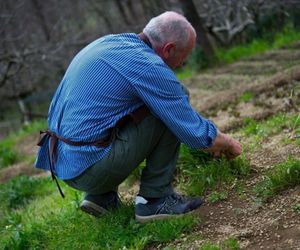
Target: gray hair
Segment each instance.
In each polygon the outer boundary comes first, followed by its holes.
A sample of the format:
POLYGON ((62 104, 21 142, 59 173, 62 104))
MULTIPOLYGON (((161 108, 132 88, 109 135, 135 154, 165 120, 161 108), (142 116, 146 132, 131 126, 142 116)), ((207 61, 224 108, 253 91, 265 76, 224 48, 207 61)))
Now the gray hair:
POLYGON ((143 30, 144 33, 148 38, 153 46, 156 47, 162 46, 168 42, 173 42, 180 48, 186 47, 189 41, 190 35, 190 31, 192 31, 196 37, 196 33, 194 29, 184 16, 172 11, 167 11, 158 16, 152 18, 143 30))

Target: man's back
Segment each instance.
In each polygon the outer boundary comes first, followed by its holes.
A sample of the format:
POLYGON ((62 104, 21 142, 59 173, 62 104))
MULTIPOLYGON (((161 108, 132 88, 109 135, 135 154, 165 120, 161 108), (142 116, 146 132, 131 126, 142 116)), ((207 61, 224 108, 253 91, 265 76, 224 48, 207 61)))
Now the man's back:
MULTIPOLYGON (((142 101, 138 96, 135 90, 131 84, 139 79, 154 61, 163 64, 159 57, 135 34, 107 35, 93 42, 79 52, 74 58, 68 68, 52 100, 49 111, 49 129, 55 133, 68 139, 74 141, 94 141, 108 136, 110 130, 116 123, 122 117, 143 105, 142 101)), ((71 146, 63 142, 59 141, 57 147, 58 155, 56 171, 59 177, 64 178, 74 177, 105 155, 110 147, 100 149, 93 146, 83 146, 79 147, 71 146), (73 166, 67 166, 71 159, 73 166)), ((46 149, 45 152, 40 152, 36 165, 44 168, 49 169, 49 165, 46 158, 46 149)))

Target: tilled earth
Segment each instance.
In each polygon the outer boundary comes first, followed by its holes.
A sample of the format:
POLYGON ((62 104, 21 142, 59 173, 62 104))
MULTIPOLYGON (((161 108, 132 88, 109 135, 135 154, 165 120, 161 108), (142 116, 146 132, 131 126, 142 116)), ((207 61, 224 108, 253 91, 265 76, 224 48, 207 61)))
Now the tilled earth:
MULTIPOLYGON (((252 191, 254 185, 262 179, 264 173, 278 163, 284 162, 291 156, 300 159, 300 148, 294 143, 282 143, 284 136, 293 137, 300 136, 287 129, 268 137, 255 149, 247 154, 252 170, 250 176, 244 180, 244 192, 241 197, 235 190, 234 184, 226 200, 213 203, 206 203, 196 212, 201 221, 191 234, 195 240, 189 240, 188 235, 182 235, 182 238, 168 245, 177 249, 198 249, 206 241, 218 244, 231 237, 238 239, 241 249, 300 249, 300 212, 294 211, 293 207, 300 203, 300 186, 286 190, 272 197, 266 202, 261 202, 256 199, 252 191)), ((300 53, 299 46, 295 45, 293 49, 289 48, 270 52, 265 54, 250 58, 200 74, 188 80, 186 84, 190 90, 190 98, 193 105, 198 111, 216 123, 221 131, 229 132, 246 146, 248 139, 236 132, 243 124, 245 118, 250 118, 258 122, 280 112, 285 112, 291 114, 300 114, 300 53), (241 98, 245 93, 250 93, 249 101, 241 98)))

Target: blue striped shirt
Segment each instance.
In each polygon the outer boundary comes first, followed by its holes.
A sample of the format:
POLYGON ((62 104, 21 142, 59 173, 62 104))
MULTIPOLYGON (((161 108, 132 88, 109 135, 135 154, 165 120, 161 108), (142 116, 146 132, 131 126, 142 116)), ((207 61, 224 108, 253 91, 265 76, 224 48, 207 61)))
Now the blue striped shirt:
MULTIPOLYGON (((141 106, 146 104, 152 113, 161 119, 164 123, 179 139, 183 143, 193 148, 206 148, 211 146, 216 136, 216 126, 210 121, 202 117, 191 107, 187 96, 172 70, 168 67, 160 57, 135 34, 127 33, 128 34, 108 35, 96 40, 81 50, 74 58, 70 64, 51 102, 48 117, 48 126, 50 130, 61 136, 73 141, 95 141, 100 138, 105 138, 108 134, 109 129, 113 127, 119 119, 141 106)), ((105 148, 101 148, 93 146, 72 146, 58 140, 55 168, 56 175, 61 179, 70 179, 79 175, 85 170, 96 162, 102 159, 111 149, 111 145, 105 148)), ((36 167, 49 170, 49 142, 46 141, 37 154, 36 167)))

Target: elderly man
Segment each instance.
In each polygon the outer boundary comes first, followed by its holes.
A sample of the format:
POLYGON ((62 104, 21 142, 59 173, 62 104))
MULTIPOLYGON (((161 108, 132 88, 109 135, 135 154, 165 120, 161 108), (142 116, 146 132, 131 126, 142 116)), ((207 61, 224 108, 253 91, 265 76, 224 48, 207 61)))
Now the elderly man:
POLYGON ((140 187, 135 206, 136 219, 141 222, 186 213, 199 207, 202 203, 201 198, 181 196, 173 191, 172 182, 180 145, 181 142, 192 148, 204 149, 216 156, 223 154, 229 158, 234 158, 242 152, 240 143, 219 131, 214 124, 197 113, 190 104, 185 89, 176 78, 172 70, 182 65, 194 47, 196 36, 195 30, 183 16, 174 12, 166 12, 150 20, 140 35, 130 33, 105 36, 93 42, 79 52, 71 62, 54 96, 49 109, 48 128, 39 144, 41 146, 35 166, 51 171, 53 179, 60 178, 70 186, 86 193, 80 209, 96 216, 120 206, 120 200, 117 193, 118 185, 146 158, 146 167, 142 170, 140 187))

